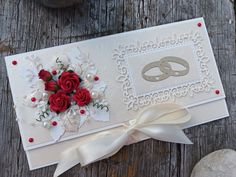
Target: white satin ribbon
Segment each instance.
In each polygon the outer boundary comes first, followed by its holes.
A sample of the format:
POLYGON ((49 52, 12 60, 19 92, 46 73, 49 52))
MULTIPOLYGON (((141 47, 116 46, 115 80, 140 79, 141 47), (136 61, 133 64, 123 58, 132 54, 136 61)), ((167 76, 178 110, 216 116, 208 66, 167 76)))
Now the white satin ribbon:
POLYGON ((83 166, 96 161, 107 158, 113 155, 119 151, 123 146, 129 144, 129 139, 135 139, 135 132, 141 133, 151 138, 164 141, 178 143, 189 144, 193 144, 184 133, 179 125, 184 123, 190 120, 191 116, 186 108, 176 104, 170 103, 160 104, 151 106, 146 109, 135 119, 133 119, 118 129, 112 129, 90 135, 85 141, 79 143, 73 147, 62 152, 61 157, 56 170, 53 177, 58 177, 58 176, 74 166, 79 163, 83 166))

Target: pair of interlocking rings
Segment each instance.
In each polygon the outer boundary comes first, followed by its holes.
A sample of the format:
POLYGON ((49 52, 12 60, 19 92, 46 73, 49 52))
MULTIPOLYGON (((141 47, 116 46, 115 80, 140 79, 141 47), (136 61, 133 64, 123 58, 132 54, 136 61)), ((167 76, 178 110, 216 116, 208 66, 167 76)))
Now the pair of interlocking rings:
POLYGON ((188 62, 183 59, 176 57, 170 56, 162 58, 158 61, 155 61, 144 66, 144 67, 142 70, 142 77, 146 80, 152 82, 158 82, 166 79, 171 76, 173 76, 175 77, 187 75, 189 72, 189 66, 188 62), (163 74, 155 75, 147 75, 146 73, 150 70, 157 67, 158 67, 162 73, 163 74), (185 68, 182 70, 173 70, 173 69, 170 63, 176 63, 183 66, 185 68))

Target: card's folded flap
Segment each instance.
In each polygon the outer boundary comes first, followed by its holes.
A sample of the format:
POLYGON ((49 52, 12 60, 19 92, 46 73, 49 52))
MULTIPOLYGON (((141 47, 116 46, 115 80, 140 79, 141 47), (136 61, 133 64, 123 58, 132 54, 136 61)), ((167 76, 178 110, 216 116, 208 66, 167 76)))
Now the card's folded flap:
MULTIPOLYGON (((24 149, 27 151, 79 137, 87 135, 108 129, 118 127, 123 123, 136 117, 143 108, 153 104, 159 104, 167 102, 174 102, 190 108, 220 101, 224 101, 225 96, 205 25, 203 18, 199 18, 190 20, 113 35, 65 45, 40 50, 6 57, 6 64, 18 121, 22 138, 24 149), (102 90, 106 102, 94 102, 84 107, 85 111, 80 108, 69 108, 67 109, 87 116, 84 117, 79 115, 79 125, 67 127, 70 131, 66 131, 59 127, 65 127, 65 119, 68 123, 69 119, 54 113, 54 117, 57 121, 54 126, 48 127, 44 126, 40 126, 39 122, 35 121, 35 113, 40 105, 33 108, 24 104, 26 98, 29 93, 35 95, 29 99, 35 102, 38 93, 32 92, 32 88, 36 85, 29 84, 29 80, 38 79, 33 76, 38 76, 39 69, 53 69, 53 62, 59 65, 59 69, 63 69, 62 63, 67 62, 69 68, 73 68, 82 79, 83 86, 90 91, 93 100, 96 95, 97 91, 102 90), (100 84, 95 84, 90 88, 91 73, 96 81, 101 80, 100 84), (97 113, 95 109, 99 109, 107 107, 107 111, 97 113), (86 75, 82 74, 89 68, 83 67, 88 64, 90 68, 86 75), (32 75, 25 76, 29 71, 32 75), (32 64, 37 67, 34 71, 32 64), (89 111, 89 115, 83 113, 89 111), (60 123, 63 118, 63 125, 60 123), (76 132, 71 130, 76 128, 76 132), (31 137, 34 141, 29 141, 31 137), (76 68, 77 65, 82 67, 76 68)), ((199 123, 211 120, 206 115, 206 120, 199 122, 196 115, 193 120, 199 123)), ((227 112, 227 107, 216 109, 216 116, 218 111, 227 112)), ((49 115, 43 115, 44 118, 49 115)), ((68 72, 72 69, 67 69, 68 72)))

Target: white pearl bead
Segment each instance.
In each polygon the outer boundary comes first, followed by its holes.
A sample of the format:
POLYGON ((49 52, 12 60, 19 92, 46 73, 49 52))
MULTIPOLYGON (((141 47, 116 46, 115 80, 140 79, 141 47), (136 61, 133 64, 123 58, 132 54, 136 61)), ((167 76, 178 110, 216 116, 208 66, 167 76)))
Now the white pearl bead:
POLYGON ((50 128, 50 123, 48 122, 43 122, 43 126, 46 128, 50 128))
POLYGON ((94 76, 92 76, 94 75, 90 73, 86 75, 86 79, 90 81, 93 81, 94 76))
POLYGON ((92 98, 98 98, 99 94, 98 96, 98 92, 94 91, 92 91, 91 94, 92 98))

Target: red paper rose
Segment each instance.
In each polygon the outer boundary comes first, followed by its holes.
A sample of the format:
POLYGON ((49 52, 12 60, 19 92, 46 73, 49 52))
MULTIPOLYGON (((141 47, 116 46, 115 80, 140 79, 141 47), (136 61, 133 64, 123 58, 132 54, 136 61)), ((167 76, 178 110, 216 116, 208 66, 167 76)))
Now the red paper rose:
POLYGON ((58 91, 57 93, 50 95, 49 99, 50 109, 50 110, 58 113, 63 112, 70 106, 70 97, 65 93, 61 91, 58 91))
POLYGON ((80 106, 84 106, 88 104, 88 102, 89 104, 91 100, 91 96, 90 93, 87 89, 83 88, 80 89, 79 88, 73 96, 74 101, 75 100, 79 107, 80 106))
POLYGON ((58 80, 58 83, 62 90, 63 90, 68 93, 70 93, 74 90, 75 90, 79 87, 80 83, 80 81, 79 77, 76 73, 72 71, 73 72, 63 72, 58 80))
POLYGON ((43 69, 39 71, 41 72, 38 73, 39 78, 46 82, 51 80, 52 78, 52 77, 51 73, 43 69))
POLYGON ((51 80, 51 81, 45 83, 45 90, 48 91, 55 91, 59 90, 59 86, 58 86, 56 81, 51 80))

